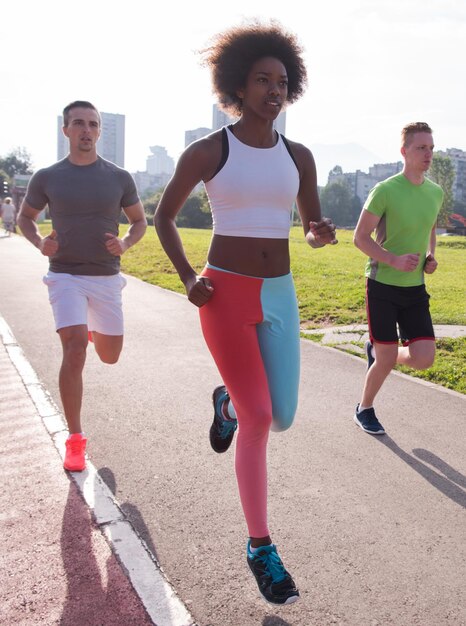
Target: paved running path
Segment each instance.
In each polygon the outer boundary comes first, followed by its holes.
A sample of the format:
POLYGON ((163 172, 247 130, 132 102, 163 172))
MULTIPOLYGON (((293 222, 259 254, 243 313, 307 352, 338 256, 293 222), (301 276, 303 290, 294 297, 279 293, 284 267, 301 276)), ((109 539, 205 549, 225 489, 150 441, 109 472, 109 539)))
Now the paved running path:
MULTIPOLYGON (((211 419, 210 393, 219 380, 201 336, 196 310, 182 297, 130 278, 125 293, 126 335, 124 356, 116 366, 104 366, 89 349, 85 378, 84 418, 91 462, 161 566, 198 626, 325 626, 332 623, 353 626, 465 626, 464 584, 466 555, 466 464, 464 448, 465 397, 402 375, 392 374, 381 392, 377 410, 388 434, 377 438, 361 432, 351 420, 357 402, 365 370, 364 360, 303 340, 301 396, 295 426, 286 433, 270 435, 270 526, 284 560, 300 586, 301 602, 279 610, 260 601, 245 562, 245 527, 240 510, 233 471, 233 452, 218 456, 210 450, 207 435, 211 419)), ((1 542, 2 571, 9 570, 9 585, 17 586, 9 605, 15 617, 10 623, 39 624, 22 606, 33 599, 37 610, 43 610, 53 596, 63 608, 77 598, 74 588, 55 595, 53 586, 71 567, 64 554, 57 554, 45 570, 46 583, 34 587, 26 575, 34 562, 34 550, 24 537, 33 533, 47 545, 58 541, 69 510, 66 505, 70 484, 49 438, 50 453, 58 459, 28 474, 33 494, 23 494, 29 506, 29 516, 16 515, 14 484, 2 502, 2 529, 7 525, 15 550, 1 542), (60 494, 49 504, 49 483, 58 484, 60 494), (24 547, 23 568, 15 568, 15 555, 24 547), (44 520, 38 531, 33 523, 34 516, 44 520)), ((41 381, 58 405, 57 378, 61 350, 53 328, 45 287, 40 282, 46 263, 40 254, 18 236, 0 241, 0 311, 41 381)), ((24 424, 6 436, 17 443, 19 456, 27 451, 27 443, 38 438, 34 413, 18 405, 24 424)), ((122 613, 121 621, 82 622, 93 624, 132 624, 122 613)), ((95 583, 104 614, 103 583, 95 583)), ((81 528, 85 514, 73 518, 81 528)))
MULTIPOLYGON (((17 357, 17 347, 6 341, 11 357, 2 341, 0 345, 0 442, 2 453, 0 457, 0 472, 2 477, 0 527, 1 538, 0 567, 2 582, 0 592, 0 623, 6 625, 20 624, 76 626, 80 624, 88 626, 102 624, 107 626, 128 625, 141 626, 153 624, 101 532, 93 521, 88 507, 82 498, 76 485, 62 469, 62 463, 40 418, 24 383, 11 359, 17 357)), ((5 326, 1 325, 1 334, 5 340, 5 326)))

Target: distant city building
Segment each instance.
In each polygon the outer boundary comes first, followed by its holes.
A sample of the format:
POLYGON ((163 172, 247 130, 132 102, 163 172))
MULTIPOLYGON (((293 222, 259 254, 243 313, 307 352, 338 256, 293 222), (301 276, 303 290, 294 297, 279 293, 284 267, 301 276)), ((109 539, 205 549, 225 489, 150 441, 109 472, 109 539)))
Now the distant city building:
POLYGON ((346 182, 354 196, 358 197, 362 205, 367 198, 370 191, 377 183, 386 179, 402 171, 403 167, 402 161, 397 163, 375 164, 369 168, 369 173, 365 173, 360 170, 350 173, 345 173, 340 166, 337 166, 330 171, 328 178, 328 184, 339 182, 346 182))
POLYGON ((230 116, 221 110, 219 108, 217 104, 213 104, 212 109, 212 131, 218 130, 223 127, 234 123, 238 118, 230 116))
MULTIPOLYGON (((212 130, 214 131, 219 129, 225 126, 235 123, 238 119, 237 117, 233 117, 220 110, 217 104, 214 104, 212 108, 212 130)), ((286 111, 282 111, 277 118, 274 123, 274 128, 281 134, 285 135, 286 127, 286 111)))
POLYGON ((286 135, 286 111, 282 111, 278 116, 276 119, 274 123, 274 127, 280 134, 285 135, 286 135))
POLYGON ((147 191, 156 191, 165 187, 173 175, 174 169, 174 159, 168 155, 166 148, 161 146, 151 146, 150 149, 152 154, 147 157, 146 162, 146 171, 142 172, 139 171, 133 174, 134 179, 139 193, 141 194, 147 191))
POLYGON ((466 203, 466 151, 454 148, 450 148, 445 151, 438 151, 438 154, 450 157, 455 170, 455 178, 453 184, 453 197, 455 201, 466 203))
MULTIPOLYGON (((101 135, 97 143, 97 152, 103 158, 112 162, 121 167, 124 167, 125 145, 125 116, 120 114, 107 113, 101 112, 102 124, 101 135)), ((61 115, 57 117, 57 159, 60 160, 66 157, 69 152, 69 141, 63 134, 62 130, 63 124, 63 118, 61 115)))
POLYGON ((195 141, 204 137, 212 132, 212 129, 203 127, 199 128, 185 131, 185 147, 186 147, 195 141))
POLYGON ((59 161, 66 157, 69 152, 69 143, 68 139, 64 135, 62 130, 63 124, 63 118, 60 114, 57 118, 57 160, 59 161))
MULTIPOLYGON (((212 128, 201 127, 199 128, 185 131, 185 147, 189 146, 192 143, 211 133, 212 133, 212 128)), ((203 189, 203 183, 199 183, 194 187, 193 192, 198 193, 203 189)))
POLYGON ((173 158, 169 156, 165 147, 159 146, 151 146, 150 149, 152 154, 147 157, 146 164, 146 171, 152 175, 166 174, 170 179, 174 171, 174 162, 173 158))
POLYGON ((138 171, 132 174, 139 194, 146 194, 147 192, 154 193, 164 188, 167 184, 170 178, 167 174, 160 174, 152 175, 145 171, 144 172, 138 171))
MULTIPOLYGON (((32 174, 15 174, 13 178, 13 182, 10 191, 14 205, 18 210, 26 194, 27 187, 32 174)), ((44 216, 44 211, 39 215, 39 220, 37 221, 42 221, 44 216)))

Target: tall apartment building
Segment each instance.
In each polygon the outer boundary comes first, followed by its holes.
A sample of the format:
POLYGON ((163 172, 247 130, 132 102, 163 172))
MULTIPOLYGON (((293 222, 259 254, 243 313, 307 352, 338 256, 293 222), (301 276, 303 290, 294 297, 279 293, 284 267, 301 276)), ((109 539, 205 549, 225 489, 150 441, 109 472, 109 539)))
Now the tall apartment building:
POLYGON ((356 173, 356 191, 355 195, 360 198, 362 205, 365 201, 370 191, 377 183, 397 174, 403 170, 403 163, 399 160, 398 162, 381 164, 375 164, 369 168, 369 173, 367 174, 358 170, 356 173))
POLYGON ((234 123, 238 119, 227 115, 224 111, 220 110, 217 104, 213 104, 212 109, 212 131, 218 130, 224 126, 234 123))
POLYGON ((285 135, 286 135, 286 111, 282 111, 276 119, 274 123, 274 127, 280 134, 285 135))
POLYGON ((173 174, 175 168, 174 163, 174 159, 168 155, 166 148, 161 146, 150 146, 151 153, 146 160, 146 171, 132 174, 138 190, 141 194, 149 190, 154 192, 166 186, 173 174))
POLYGON ((174 162, 173 158, 169 156, 165 147, 159 146, 151 146, 150 150, 152 154, 147 157, 146 162, 146 171, 151 175, 165 174, 169 177, 171 177, 174 171, 174 162))
MULTIPOLYGON (((212 130, 214 131, 219 129, 226 125, 233 124, 238 118, 230 116, 218 108, 218 104, 213 104, 212 109, 212 130)), ((285 135, 286 127, 286 111, 282 111, 277 118, 274 123, 274 128, 280 133, 285 135)))
MULTIPOLYGON (((101 113, 102 124, 101 135, 97 143, 97 151, 99 155, 121 167, 124 167, 125 139, 125 116, 120 114, 105 113, 101 113)), ((57 161, 62 159, 69 153, 69 144, 68 140, 62 133, 63 119, 61 115, 57 117, 57 161)))
POLYGON ((185 147, 186 147, 195 141, 211 133, 212 129, 204 127, 198 127, 200 128, 185 131, 185 147))
POLYGON ((357 170, 356 172, 346 173, 342 171, 341 167, 337 166, 329 173, 328 180, 328 184, 345 181, 347 183, 353 195, 359 198, 362 205, 365 202, 371 189, 378 183, 402 171, 403 165, 401 161, 394 163, 376 164, 370 167, 368 173, 357 170))
POLYGON ((450 157, 455 170, 455 178, 453 184, 453 196, 455 201, 466 203, 466 151, 454 148, 450 148, 445 151, 437 151, 441 155, 450 157))

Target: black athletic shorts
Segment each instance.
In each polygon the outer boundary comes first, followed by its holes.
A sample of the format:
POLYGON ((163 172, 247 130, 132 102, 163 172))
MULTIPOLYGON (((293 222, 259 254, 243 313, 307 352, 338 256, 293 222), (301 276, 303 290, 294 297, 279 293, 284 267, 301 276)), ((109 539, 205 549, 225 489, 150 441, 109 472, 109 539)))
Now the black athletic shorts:
POLYGON ((424 285, 409 287, 401 287, 384 284, 368 278, 366 285, 366 303, 370 338, 371 342, 388 343, 398 343, 400 337, 404 346, 414 341, 424 339, 430 340, 435 338, 429 306, 430 297, 424 285), (399 334, 396 329, 398 324, 399 334))

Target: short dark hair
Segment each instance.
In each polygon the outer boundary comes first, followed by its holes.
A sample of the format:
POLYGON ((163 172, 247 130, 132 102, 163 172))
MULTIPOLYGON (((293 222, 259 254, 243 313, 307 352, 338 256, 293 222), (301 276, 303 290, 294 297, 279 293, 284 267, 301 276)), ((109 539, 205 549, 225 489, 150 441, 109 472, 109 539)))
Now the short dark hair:
POLYGON ((94 110, 98 114, 99 120, 99 126, 101 122, 101 117, 99 112, 97 108, 91 103, 87 101, 76 100, 68 104, 63 110, 63 123, 65 127, 68 126, 69 120, 69 114, 72 109, 77 108, 86 108, 94 110))
POLYGON ((428 124, 424 122, 413 122, 404 126, 401 132, 401 143, 404 148, 409 144, 414 134, 421 132, 429 133, 432 134, 432 130, 428 124))
POLYGON ((302 57, 303 49, 299 43, 295 34, 286 31, 280 23, 275 20, 266 25, 256 20, 249 24, 233 27, 213 37, 211 45, 200 52, 203 62, 211 71, 213 91, 217 98, 220 108, 233 115, 241 115, 242 101, 237 95, 237 91, 245 87, 249 72, 253 64, 264 57, 273 57, 282 62, 286 69, 288 80, 287 102, 291 103, 299 99, 304 92, 307 85, 307 73, 304 61, 302 57))

